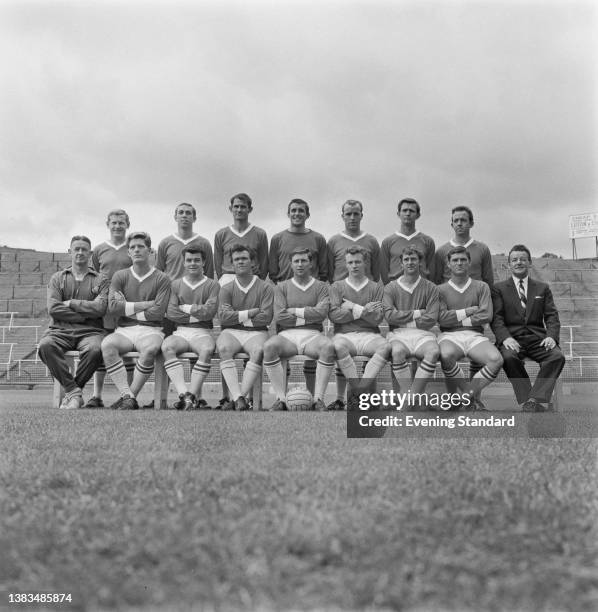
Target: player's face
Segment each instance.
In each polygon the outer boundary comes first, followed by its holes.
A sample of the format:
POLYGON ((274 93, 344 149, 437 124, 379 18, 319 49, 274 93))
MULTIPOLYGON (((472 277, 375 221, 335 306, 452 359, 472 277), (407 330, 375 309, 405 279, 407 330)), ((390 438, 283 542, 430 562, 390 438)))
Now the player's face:
POLYGON ((291 225, 296 227, 300 227, 304 226, 306 221, 308 217, 307 210, 303 204, 292 204, 289 210, 288 215, 291 225))
POLYGON ((452 274, 456 276, 467 276, 469 272, 470 265, 470 261, 464 253, 458 253, 451 256, 450 260, 448 262, 448 266, 452 274))
POLYGON ((190 253, 186 252, 185 255, 184 264, 184 268, 187 274, 191 276, 201 275, 203 272, 203 260, 201 254, 197 253, 190 253))
POLYGON ((403 203, 400 210, 397 214, 402 223, 404 223, 407 225, 414 225, 417 218, 418 218, 417 205, 410 203, 403 203))
POLYGON ((362 254, 346 254, 346 264, 348 272, 350 276, 363 276, 365 273, 365 263, 364 258, 362 254))
POLYGON ((465 211, 458 211, 453 213, 452 220, 451 224, 456 235, 467 235, 473 224, 470 221, 468 213, 465 211))
POLYGON ((181 205, 176 209, 175 216, 175 220, 179 228, 187 228, 192 226, 195 219, 195 215, 191 206, 181 205))
POLYGON ((127 218, 123 215, 111 215, 106 223, 110 233, 111 239, 123 240, 126 234, 126 230, 128 229, 129 225, 127 218))
POLYGON ((237 251, 232 254, 232 262, 235 273, 241 275, 247 274, 251 272, 252 268, 251 260, 249 252, 245 251, 237 251))
POLYGON ((402 262, 404 271, 408 274, 414 274, 419 272, 420 260, 418 256, 414 254, 406 254, 402 256, 402 262))
POLYGON ((363 218, 363 214, 360 209, 360 206, 356 204, 346 204, 342 213, 342 217, 344 221, 346 230, 349 231, 359 231, 360 227, 361 219, 363 218))
POLYGON ((81 240, 74 240, 71 245, 69 251, 71 255, 73 265, 81 266, 86 265, 89 261, 91 253, 91 249, 89 244, 85 241, 81 240))
POLYGON ((311 262, 309 258, 306 254, 299 254, 293 256, 291 260, 291 266, 295 277, 300 278, 305 278, 310 274, 311 270, 311 262))
POLYGON ((528 273, 531 263, 526 252, 524 251, 513 251, 509 256, 509 260, 508 264, 512 274, 519 278, 523 278, 528 275, 528 273))
POLYGON ((149 262, 151 250, 145 243, 143 239, 139 238, 133 238, 129 244, 128 251, 133 263, 145 263, 149 262))
POLYGON ((250 213, 252 209, 248 205, 248 204, 239 199, 235 198, 229 208, 232 213, 234 220, 247 220, 250 213))

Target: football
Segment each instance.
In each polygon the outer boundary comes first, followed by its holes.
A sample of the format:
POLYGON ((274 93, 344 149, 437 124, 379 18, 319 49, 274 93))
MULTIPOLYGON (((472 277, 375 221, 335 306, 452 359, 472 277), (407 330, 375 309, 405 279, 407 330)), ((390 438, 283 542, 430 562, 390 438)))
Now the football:
POLYGON ((307 411, 312 410, 313 402, 312 394, 305 388, 295 388, 288 391, 286 397, 285 402, 289 411, 307 411))

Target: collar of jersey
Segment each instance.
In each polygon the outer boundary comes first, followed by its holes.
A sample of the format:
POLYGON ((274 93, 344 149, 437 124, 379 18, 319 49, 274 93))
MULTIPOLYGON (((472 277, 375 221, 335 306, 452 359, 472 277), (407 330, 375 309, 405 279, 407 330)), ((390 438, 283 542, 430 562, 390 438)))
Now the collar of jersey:
POLYGON ((138 276, 134 271, 132 266, 131 265, 130 270, 132 275, 138 282, 142 282, 146 279, 153 274, 156 269, 155 267, 151 267, 148 273, 142 277, 138 276))
POLYGON ((448 284, 459 293, 464 293, 469 287, 472 283, 472 279, 470 277, 467 282, 463 287, 459 287, 451 280, 448 281, 448 284))
POLYGON ((411 294, 413 293, 413 292, 419 284, 422 278, 423 277, 419 276, 417 281, 410 287, 401 282, 401 277, 399 277, 396 281, 399 286, 404 290, 411 294))
POLYGON ((242 232, 238 232, 232 225, 228 227, 232 233, 239 237, 242 237, 246 235, 249 231, 253 229, 253 225, 249 224, 247 228, 242 232))
POLYGON ((398 231, 395 232, 397 236, 401 237, 409 241, 417 236, 420 232, 416 230, 414 233, 408 236, 403 234, 398 231))
POLYGON ((191 284, 187 279, 183 277, 183 283, 188 286, 191 290, 194 290, 203 284, 208 280, 206 276, 204 276, 201 281, 198 282, 194 285, 191 284))
MULTIPOLYGON (((92 268, 88 267, 87 271, 86 271, 85 275, 90 274, 94 276, 98 276, 98 272, 92 268)), ((75 276, 72 266, 67 267, 62 271, 64 275, 65 274, 69 273, 75 276)))
POLYGON ((247 294, 249 291, 251 289, 258 279, 257 275, 253 275, 253 277, 250 283, 245 287, 241 285, 236 277, 236 275, 234 281, 236 285, 243 293, 247 294))
POLYGON ((345 280, 346 284, 350 287, 355 291, 358 292, 365 288, 368 284, 369 280, 367 276, 361 285, 354 285, 347 277, 345 280))
POLYGON ((304 292, 308 290, 315 282, 315 278, 313 276, 310 281, 305 285, 303 286, 296 282, 295 278, 292 278, 291 281, 297 288, 304 292))
POLYGON ((467 243, 461 244, 459 244, 455 242, 451 239, 449 242, 451 246, 456 247, 462 246, 466 248, 470 246, 474 241, 473 237, 472 239, 471 237, 470 239, 467 243))
POLYGON ((197 238, 200 234, 193 234, 190 238, 186 239, 187 240, 181 238, 181 237, 174 233, 173 232, 172 236, 179 241, 186 245, 197 238))
POLYGON ((362 232, 359 236, 355 237, 353 237, 343 232, 341 232, 340 235, 354 242, 356 242, 358 241, 365 236, 366 236, 366 232, 362 232))
POLYGON ((104 245, 105 244, 112 248, 116 250, 119 250, 124 247, 126 248, 126 242, 121 243, 123 244, 117 245, 116 245, 109 241, 105 241, 104 245))

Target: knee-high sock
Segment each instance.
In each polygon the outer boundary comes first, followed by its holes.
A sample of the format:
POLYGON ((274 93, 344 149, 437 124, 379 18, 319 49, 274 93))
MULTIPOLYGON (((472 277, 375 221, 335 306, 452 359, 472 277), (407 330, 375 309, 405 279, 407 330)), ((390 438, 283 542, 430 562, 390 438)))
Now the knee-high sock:
POLYGON ((241 386, 241 394, 246 397, 250 394, 254 384, 259 377, 261 377, 262 367, 258 364, 248 360, 243 375, 241 386))
POLYGON ((336 383, 336 399, 344 402, 345 398, 347 385, 347 381, 344 375, 338 366, 335 371, 336 383))
POLYGON ((284 371, 280 359, 276 359, 268 362, 264 360, 263 366, 273 387, 275 393, 278 399, 284 401, 286 394, 284 380, 284 371))
POLYGON ((385 359, 378 354, 374 354, 368 362, 366 366, 363 374, 363 378, 370 379, 375 379, 383 368, 384 368, 387 362, 385 359))
POLYGON ((462 369, 456 364, 451 368, 447 369, 443 366, 442 368, 444 376, 458 386, 463 392, 468 393, 470 389, 468 384, 464 376, 462 369))
POLYGON ((395 363, 393 362, 391 367, 392 375, 399 384, 401 393, 407 393, 411 386, 411 381, 410 362, 406 361, 395 363))
POLYGON ((308 360, 304 362, 303 367, 304 375, 307 387, 314 396, 315 393, 315 383, 317 367, 313 360, 308 360))
POLYGON ((314 401, 323 400, 328 383, 334 369, 334 362, 325 362, 318 359, 316 369, 316 375, 314 395, 314 401))
POLYGON ((227 360, 221 360, 220 365, 221 373, 228 387, 232 401, 236 401, 241 395, 241 391, 238 378, 237 369, 234 360, 229 359, 227 360))
POLYGON ((358 377, 356 365, 353 359, 349 354, 347 356, 337 361, 338 366, 345 377, 351 379, 355 379, 358 377))
POLYGON ((121 395, 122 396, 133 395, 129 386, 127 377, 127 373, 122 359, 118 359, 117 361, 106 366, 106 370, 121 395))
POLYGON ((143 364, 139 359, 136 364, 133 376, 133 380, 130 386, 131 393, 136 397, 144 385, 151 375, 153 371, 154 367, 154 363, 152 362, 149 364, 143 364))
POLYGON ((202 362, 198 360, 193 367, 191 371, 191 376, 189 389, 192 394, 199 398, 201 394, 202 386, 210 371, 210 363, 202 362))
POLYGON ((430 362, 423 358, 416 371, 412 387, 412 391, 415 393, 421 393, 424 391, 425 387, 429 380, 434 375, 435 369, 435 363, 430 362))
POLYGON ((495 380, 499 373, 500 369, 494 369, 486 365, 479 370, 475 374, 471 381, 472 388, 477 395, 480 391, 484 388, 490 384, 495 380))
POLYGON ((187 387, 185 381, 183 363, 177 357, 164 362, 164 367, 169 378, 172 382, 176 390, 179 395, 183 394, 187 392, 187 387))

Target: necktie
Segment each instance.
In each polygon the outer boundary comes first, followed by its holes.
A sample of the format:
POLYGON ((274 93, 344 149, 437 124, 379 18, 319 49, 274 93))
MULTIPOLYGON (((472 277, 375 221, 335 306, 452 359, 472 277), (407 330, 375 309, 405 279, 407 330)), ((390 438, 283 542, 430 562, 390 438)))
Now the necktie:
POLYGON ((523 281, 522 279, 519 280, 518 291, 521 305, 524 310, 526 309, 527 300, 524 286, 523 281))

